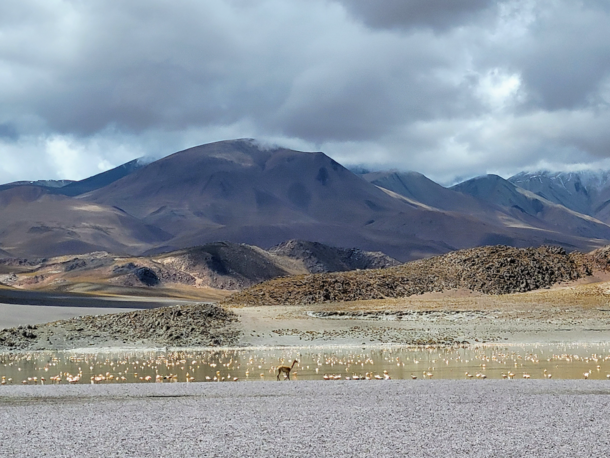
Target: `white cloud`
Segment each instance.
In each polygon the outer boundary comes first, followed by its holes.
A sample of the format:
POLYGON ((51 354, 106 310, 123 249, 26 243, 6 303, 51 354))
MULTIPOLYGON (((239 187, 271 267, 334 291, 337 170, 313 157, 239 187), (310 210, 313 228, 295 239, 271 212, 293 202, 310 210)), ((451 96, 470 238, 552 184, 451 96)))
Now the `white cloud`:
POLYGON ((477 86, 475 92, 486 105, 493 111, 498 111, 507 109, 518 103, 519 90, 521 86, 521 80, 519 75, 515 74, 507 74, 498 69, 492 69, 480 78, 477 86))

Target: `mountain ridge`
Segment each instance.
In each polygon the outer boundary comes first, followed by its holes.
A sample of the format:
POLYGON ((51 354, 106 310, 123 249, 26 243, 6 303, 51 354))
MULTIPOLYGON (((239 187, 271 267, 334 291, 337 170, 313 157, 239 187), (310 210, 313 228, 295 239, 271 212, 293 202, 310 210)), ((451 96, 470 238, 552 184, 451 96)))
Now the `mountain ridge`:
POLYGON ((579 212, 596 218, 610 224, 610 171, 595 171, 587 170, 578 172, 551 172, 547 171, 527 172, 522 172, 509 178, 509 181, 546 199, 579 212))
POLYGON ((308 240, 333 246, 354 247, 368 251, 380 251, 402 261, 437 255, 458 249, 501 243, 521 247, 554 244, 570 249, 588 250, 605 245, 610 241, 610 226, 592 216, 581 214, 522 189, 499 177, 479 179, 477 186, 490 186, 485 192, 466 182, 452 188, 444 188, 418 173, 380 172, 358 176, 322 152, 301 152, 280 147, 264 146, 252 139, 237 139, 199 145, 146 164, 132 161, 109 171, 65 186, 74 197, 38 186, 21 186, 0 191, 0 247, 15 256, 51 256, 103 250, 128 255, 168 252, 222 240, 253 245, 266 249, 292 239, 308 240))
POLYGON ((81 292, 93 289, 99 291, 116 289, 173 288, 236 290, 270 279, 306 273, 342 271, 372 268, 384 268, 399 265, 398 261, 382 254, 353 249, 338 248, 306 241, 292 240, 266 251, 255 246, 226 242, 217 242, 158 255, 142 257, 119 256, 104 252, 96 252, 73 256, 32 259, 9 258, 0 260, 0 283, 17 288, 48 291, 81 292))

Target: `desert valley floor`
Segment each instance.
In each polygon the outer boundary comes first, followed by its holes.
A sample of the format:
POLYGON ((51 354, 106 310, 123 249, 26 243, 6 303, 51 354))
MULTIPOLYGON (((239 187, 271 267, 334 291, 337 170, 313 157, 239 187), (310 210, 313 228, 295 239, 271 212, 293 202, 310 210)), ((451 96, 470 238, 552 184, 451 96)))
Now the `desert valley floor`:
POLYGON ((610 401, 610 275, 600 271, 584 278, 525 293, 487 295, 459 288, 401 298, 298 305, 224 305, 227 315, 219 314, 216 305, 226 294, 175 298, 111 294, 49 295, 44 306, 44 294, 3 290, 10 303, 0 304, 0 328, 13 327, 36 343, 28 349, 3 354, 4 375, 0 389, 0 453, 4 456, 78 456, 81 450, 92 450, 92 456, 148 456, 169 450, 184 456, 285 456, 287 448, 293 456, 395 456, 406 453, 415 456, 577 456, 585 448, 589 456, 604 456, 609 446, 605 433, 609 425, 605 412, 610 401), (114 338, 88 327, 87 314, 112 317, 117 313, 186 313, 191 308, 207 310, 206 323, 219 323, 219 331, 209 338, 219 339, 213 348, 150 347, 146 340, 128 339, 118 320, 110 319, 103 326, 119 326, 114 338), (276 381, 277 365, 289 363, 293 357, 303 358, 288 381, 276 381), (468 356, 466 376, 459 366, 451 373, 439 370, 444 358, 449 368, 462 363, 468 356), (31 349, 51 343, 54 352, 36 352, 31 349), (370 354, 381 360, 381 365, 364 365, 370 354), (44 427, 59 421, 61 428, 44 427), (67 372, 61 358, 74 369, 67 372), (24 442, 14 430, 29 438, 24 442), (67 384, 78 375, 78 384, 67 384), (58 374, 62 382, 50 379, 58 374), (212 383, 226 379, 232 383, 212 383))
MULTIPOLYGON (((486 295, 464 290, 454 290, 441 293, 430 293, 404 298, 302 305, 242 306, 226 306, 239 317, 234 325, 239 331, 239 339, 232 345, 241 347, 261 346, 342 345, 378 344, 387 343, 410 345, 448 344, 465 342, 505 342, 509 343, 610 341, 610 274, 599 273, 591 277, 541 290, 507 295, 486 295)), ((49 300, 50 305, 0 304, 0 329, 21 325, 35 325, 85 315, 123 312, 144 308, 201 303, 195 299, 175 299, 167 298, 99 296, 90 298, 92 306, 64 306, 66 300, 61 298, 49 300)), ((58 340, 52 349, 78 348, 69 342, 79 338, 75 331, 69 340, 58 340)), ((106 341, 100 336, 92 341, 96 347, 125 346, 123 342, 106 341)), ((83 303, 82 298, 65 295, 76 302, 83 303)), ((27 294, 21 300, 26 304, 29 298, 27 294)), ((90 346, 90 341, 82 345, 90 346)))

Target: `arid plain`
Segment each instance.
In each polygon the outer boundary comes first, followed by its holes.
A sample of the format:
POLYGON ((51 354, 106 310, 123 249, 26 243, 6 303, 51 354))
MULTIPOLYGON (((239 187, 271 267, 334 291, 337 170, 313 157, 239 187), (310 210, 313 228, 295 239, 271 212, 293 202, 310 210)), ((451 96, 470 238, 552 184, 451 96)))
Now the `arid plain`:
MULTIPOLYGON (((505 295, 485 295, 463 290, 426 294, 405 298, 304 305, 226 306, 238 316, 237 328, 240 336, 234 345, 243 346, 360 345, 391 343, 409 345, 451 344, 465 341, 471 343, 593 342, 610 340, 610 284, 606 273, 591 278, 560 285, 543 290, 505 295)), ((197 304, 202 300, 162 298, 151 301, 151 297, 114 297, 95 300, 97 307, 85 306, 73 307, 57 306, 1 304, 0 328, 7 328, 23 325, 38 325, 88 314, 120 313, 140 309, 143 303, 160 306, 197 304)), ((125 346, 125 342, 98 337, 93 340, 96 346, 125 346)), ((76 348, 70 343, 79 336, 73 335, 72 340, 56 341, 53 349, 76 348)), ((91 342, 82 340, 83 347, 89 347, 91 342)), ((142 349, 154 344, 142 342, 142 349)), ((210 295, 201 298, 210 301, 210 295)), ((137 348, 137 344, 128 345, 137 348)))
MULTIPOLYGON (((140 384, 103 381, 88 384, 40 386, 39 381, 0 387, 0 453, 9 456, 79 456, 84 449, 106 456, 150 456, 170 451, 186 456, 284 456, 287 446, 295 456, 399 456, 540 456, 576 456, 585 448, 590 456, 604 456, 609 446, 605 433, 608 427, 607 409, 610 397, 610 380, 522 379, 504 380, 489 373, 488 381, 477 376, 460 380, 436 380, 427 365, 417 379, 358 380, 323 381, 323 371, 345 371, 325 365, 315 380, 275 382, 275 361, 258 362, 268 381, 259 382, 258 371, 248 381, 233 383, 183 383, 156 380, 140 384), (67 427, 48 428, 58 422, 67 427)), ((232 345, 255 349, 264 356, 264 346, 304 353, 303 347, 318 347, 314 352, 333 354, 338 346, 359 347, 358 353, 382 344, 419 344, 421 348, 467 346, 536 343, 584 342, 585 354, 605 354, 587 343, 610 341, 610 284, 605 274, 539 291, 493 296, 458 290, 406 298, 294 306, 226 306, 239 320, 233 324, 240 336, 232 345)), ((62 307, 22 306, 28 310, 27 319, 34 322, 58 317, 62 307)), ((121 345, 123 351, 147 346, 144 342, 127 345, 120 340, 94 339, 97 348, 121 345)), ((130 363, 142 374, 145 354, 130 363)), ((180 351, 174 361, 187 357, 202 358, 180 351)), ((75 347, 66 333, 63 347, 75 347)), ((470 363, 479 371, 485 359, 470 363)), ((583 353, 583 346, 571 352, 583 353)))
MULTIPOLYGON (((180 286, 160 289, 156 298, 151 289, 77 281, 70 291, 18 290, 10 288, 1 291, 14 304, 2 304, 2 327, 20 325, 2 333, 3 343, 13 342, 12 356, 3 356, 4 375, 0 389, 0 452, 8 456, 77 456, 84 450, 115 456, 147 456, 168 450, 190 456, 282 456, 288 446, 295 456, 379 455, 390 456, 407 453, 417 456, 497 456, 509 449, 520 455, 551 457, 559 451, 573 457, 586 446, 591 456, 603 456, 608 444, 600 438, 608 425, 604 411, 610 397, 610 381, 606 380, 610 333, 610 275, 601 268, 574 280, 567 280, 526 293, 486 294, 461 287, 403 297, 320 303, 265 305, 232 304, 228 291, 180 286), (301 360, 288 382, 276 382, 277 365, 289 363, 292 357, 301 360), (70 423, 70 428, 46 428, 60 418, 70 423), (31 351, 35 349, 71 350, 67 353, 31 351), (23 431, 30 439, 23 441, 13 431, 23 431), (445 360, 450 373, 438 367, 445 360)), ((283 294, 282 279, 269 291, 283 294)), ((558 259, 571 260, 560 252, 558 259)))

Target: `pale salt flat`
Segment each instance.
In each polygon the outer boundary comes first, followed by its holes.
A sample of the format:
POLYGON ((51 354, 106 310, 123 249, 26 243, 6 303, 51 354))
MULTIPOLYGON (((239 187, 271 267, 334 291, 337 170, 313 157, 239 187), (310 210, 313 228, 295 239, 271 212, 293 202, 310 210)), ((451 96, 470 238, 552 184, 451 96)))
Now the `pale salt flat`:
POLYGON ((610 382, 585 380, 490 380, 480 381, 393 380, 384 382, 354 381, 328 382, 323 381, 177 384, 69 386, 0 386, 0 456, 38 457, 121 456, 300 457, 374 456, 455 457, 543 457, 572 456, 605 457, 610 449, 610 414, 610 382))
POLYGON ((124 308, 102 307, 69 307, 57 306, 35 305, 26 305, 8 304, 0 303, 0 329, 16 327, 22 325, 33 325, 42 324, 58 320, 64 320, 79 316, 129 312, 137 309, 124 308))

